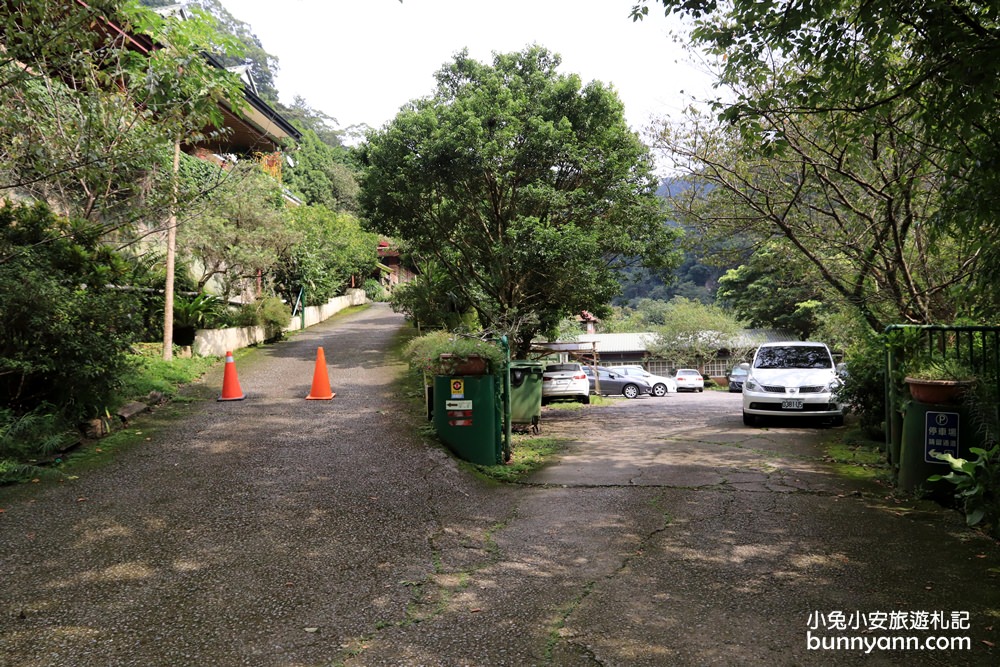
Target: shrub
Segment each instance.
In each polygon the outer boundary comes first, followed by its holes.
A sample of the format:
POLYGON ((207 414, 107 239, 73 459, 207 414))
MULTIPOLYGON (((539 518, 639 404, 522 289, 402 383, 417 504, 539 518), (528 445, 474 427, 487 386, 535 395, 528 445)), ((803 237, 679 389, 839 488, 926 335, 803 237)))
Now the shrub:
POLYGON ((33 413, 43 405, 51 405, 52 412, 70 423, 101 413, 130 367, 128 352, 143 324, 135 314, 142 312, 135 293, 107 287, 127 278, 128 268, 117 253, 101 244, 91 226, 57 217, 44 205, 29 206, 9 204, 0 207, 0 328, 0 404, 11 410, 14 418, 33 413))
POLYGON ((841 398, 859 418, 859 425, 868 436, 875 438, 884 437, 883 424, 885 416, 885 337, 880 335, 870 334, 860 336, 846 350, 844 359, 846 363, 847 372, 843 386, 838 393, 841 398))
POLYGON ((366 295, 369 300, 379 302, 388 300, 388 296, 382 284, 377 280, 371 278, 364 281, 363 285, 363 289, 366 295))
POLYGON ((449 375, 453 373, 456 365, 472 356, 479 356, 487 359, 489 373, 499 373, 504 361, 504 353, 498 345, 492 342, 470 336, 441 331, 435 331, 410 340, 404 348, 404 353, 409 359, 411 368, 430 375, 449 375), (450 355, 445 361, 441 359, 441 354, 450 355))
POLYGON ((265 338, 269 341, 280 340, 284 334, 284 328, 288 326, 291 318, 291 308, 277 297, 268 297, 259 302, 259 309, 260 323, 265 329, 265 338))

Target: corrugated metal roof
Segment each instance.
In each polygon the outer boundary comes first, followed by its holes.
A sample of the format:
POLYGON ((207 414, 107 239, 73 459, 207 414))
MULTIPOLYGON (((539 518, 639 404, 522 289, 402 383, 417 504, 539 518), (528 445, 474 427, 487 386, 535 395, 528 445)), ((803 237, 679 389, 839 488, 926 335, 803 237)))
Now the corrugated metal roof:
MULTIPOLYGON (((595 334, 581 334, 576 339, 581 342, 597 342, 597 353, 645 353, 656 335, 650 332, 643 333, 617 333, 595 334)), ((754 346, 766 342, 781 342, 799 340, 792 332, 776 329, 746 329, 738 341, 740 345, 747 345, 754 346)))
POLYGON ((655 336, 651 333, 611 333, 607 334, 581 334, 577 339, 582 342, 597 342, 597 353, 645 352, 649 343, 655 336))

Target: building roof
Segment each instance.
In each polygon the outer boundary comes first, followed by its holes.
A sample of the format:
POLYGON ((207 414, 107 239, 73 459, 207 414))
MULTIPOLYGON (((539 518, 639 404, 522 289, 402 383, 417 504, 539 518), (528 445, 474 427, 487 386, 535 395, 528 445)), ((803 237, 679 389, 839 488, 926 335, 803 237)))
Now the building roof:
MULTIPOLYGON (((656 338, 656 334, 651 332, 642 333, 616 333, 594 334, 581 334, 577 337, 577 341, 585 343, 596 343, 598 353, 630 353, 645 354, 656 338)), ((794 334, 787 331, 775 329, 745 329, 736 342, 740 347, 752 347, 767 342, 782 342, 799 340, 794 334)))
POLYGON ((582 334, 577 337, 577 341, 588 343, 596 342, 598 353, 645 352, 650 344, 655 338, 655 334, 649 333, 607 333, 603 334, 582 334))

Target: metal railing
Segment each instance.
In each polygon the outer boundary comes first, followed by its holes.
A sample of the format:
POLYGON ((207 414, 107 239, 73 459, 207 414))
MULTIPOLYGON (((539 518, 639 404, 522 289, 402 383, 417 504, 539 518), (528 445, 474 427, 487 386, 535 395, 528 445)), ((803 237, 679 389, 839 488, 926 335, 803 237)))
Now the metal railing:
MULTIPOLYGON (((1000 327, 974 326, 915 325, 892 325, 886 328, 886 380, 885 385, 886 453, 892 455, 894 438, 898 438, 902 420, 901 415, 904 403, 909 397, 904 380, 907 371, 912 371, 918 362, 922 364, 955 361, 966 367, 982 380, 1000 384, 1000 327)), ((1000 386, 994 389, 993 396, 1000 396, 1000 386)), ((895 465, 899 461, 890 461, 895 465)))

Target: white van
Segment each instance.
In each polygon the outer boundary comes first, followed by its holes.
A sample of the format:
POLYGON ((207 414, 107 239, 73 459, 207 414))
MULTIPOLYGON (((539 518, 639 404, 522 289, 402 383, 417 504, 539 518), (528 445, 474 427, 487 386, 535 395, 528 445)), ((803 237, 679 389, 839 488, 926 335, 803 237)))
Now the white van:
POLYGON ((743 420, 745 425, 754 425, 762 417, 817 417, 831 420, 834 425, 842 425, 844 420, 843 404, 838 400, 837 391, 841 385, 830 349, 822 342, 783 342, 763 344, 757 349, 742 390, 743 420))

